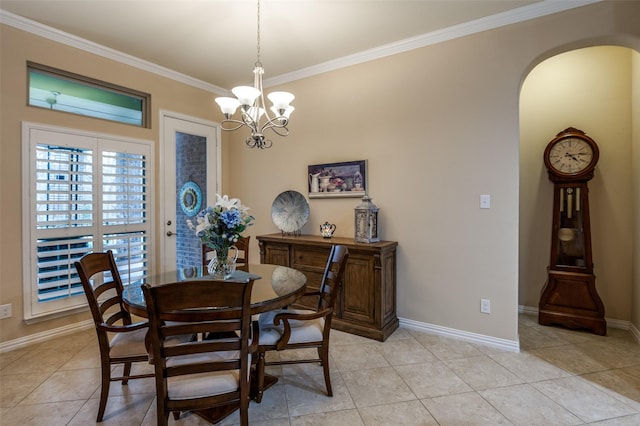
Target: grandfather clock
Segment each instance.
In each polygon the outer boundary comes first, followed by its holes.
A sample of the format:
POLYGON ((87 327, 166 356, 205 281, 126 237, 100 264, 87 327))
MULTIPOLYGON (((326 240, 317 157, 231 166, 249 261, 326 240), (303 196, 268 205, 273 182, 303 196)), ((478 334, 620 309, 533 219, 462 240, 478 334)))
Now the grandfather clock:
POLYGON ((554 185, 553 218, 548 279, 543 289, 539 304, 539 323, 543 325, 559 325, 575 329, 586 329, 600 335, 606 335, 606 323, 604 317, 604 306, 596 290, 593 270, 588 191, 588 181, 593 178, 595 167, 599 157, 599 151, 595 142, 582 131, 574 128, 567 128, 550 141, 544 152, 544 163, 548 171, 548 176, 554 185))

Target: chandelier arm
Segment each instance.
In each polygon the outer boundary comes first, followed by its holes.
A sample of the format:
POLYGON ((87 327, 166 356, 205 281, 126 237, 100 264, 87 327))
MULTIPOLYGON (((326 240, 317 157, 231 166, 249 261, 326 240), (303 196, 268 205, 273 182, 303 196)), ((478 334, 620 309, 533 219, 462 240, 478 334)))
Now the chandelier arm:
POLYGON ((226 119, 221 122, 221 129, 225 131, 234 131, 239 129, 244 126, 251 128, 246 122, 238 120, 232 119, 226 119), (225 124, 229 124, 227 123, 231 123, 238 124, 234 127, 225 127, 225 124))
POLYGON ((271 130, 280 136, 286 136, 290 133, 286 125, 288 123, 281 123, 277 118, 272 120, 267 121, 261 128, 261 133, 269 129, 271 130), (280 130, 284 128, 284 131, 280 130))
POLYGON ((285 137, 289 135, 289 129, 283 126, 281 127, 274 127, 270 129, 275 133, 280 136, 285 137))

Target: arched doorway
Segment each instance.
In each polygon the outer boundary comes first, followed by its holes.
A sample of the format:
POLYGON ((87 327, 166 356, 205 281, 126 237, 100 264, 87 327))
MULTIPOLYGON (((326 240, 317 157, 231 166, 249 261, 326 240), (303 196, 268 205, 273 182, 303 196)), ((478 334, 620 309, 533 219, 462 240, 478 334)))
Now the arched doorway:
POLYGON ((551 57, 537 64, 526 77, 521 89, 520 106, 520 182, 519 305, 525 310, 536 312, 540 292, 546 280, 546 270, 549 260, 551 225, 552 187, 542 161, 542 154, 547 143, 559 132, 568 127, 580 128, 597 141, 601 151, 595 178, 589 183, 590 189, 593 250, 597 289, 604 303, 609 327, 628 328, 640 306, 633 302, 639 292, 640 282, 633 263, 638 257, 640 239, 631 232, 640 226, 640 219, 634 214, 640 201, 637 184, 640 167, 638 161, 632 161, 633 155, 640 148, 637 134, 633 130, 638 128, 638 89, 633 90, 640 82, 640 54, 631 48, 615 46, 597 46, 568 51, 551 57))

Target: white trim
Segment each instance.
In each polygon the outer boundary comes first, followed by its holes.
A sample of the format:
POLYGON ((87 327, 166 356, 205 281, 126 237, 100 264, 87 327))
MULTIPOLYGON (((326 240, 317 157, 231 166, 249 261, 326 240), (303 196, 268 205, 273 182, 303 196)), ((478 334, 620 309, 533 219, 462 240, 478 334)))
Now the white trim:
POLYGON ((76 332, 93 328, 94 326, 93 320, 86 320, 84 321, 44 331, 8 341, 0 342, 0 353, 3 353, 35 344, 51 340, 56 338, 75 333, 76 332))
MULTIPOLYGON (((629 321, 609 318, 605 318, 607 326, 612 328, 630 331, 634 336, 640 344, 640 331, 636 328, 634 324, 629 321)), ((539 309, 535 307, 526 306, 522 305, 518 305, 518 313, 526 313, 538 316, 539 309)))
POLYGON ((520 352, 520 345, 518 340, 510 340, 493 337, 446 327, 416 321, 404 318, 399 318, 400 325, 415 330, 437 334, 442 336, 449 337, 466 341, 473 343, 485 345, 513 352, 520 352))
POLYGON ((263 80, 264 87, 274 86, 355 65, 400 53, 459 38, 473 34, 514 24, 584 6, 602 1, 603 0, 585 0, 567 1, 543 0, 543 1, 486 17, 467 22, 391 43, 291 72, 263 80))
POLYGON ((538 315, 538 308, 534 307, 527 306, 523 305, 518 305, 518 313, 525 313, 534 315, 538 315))
POLYGON ((220 87, 158 65, 107 47, 28 19, 4 10, 0 10, 0 23, 8 25, 53 41, 83 50, 87 52, 113 60, 143 70, 210 92, 223 96, 227 96, 229 91, 220 87))
POLYGON ((635 325, 631 323, 630 327, 630 331, 633 336, 638 343, 640 344, 640 331, 635 325))
MULTIPOLYGON (((220 123, 188 115, 171 111, 164 109, 159 109, 159 142, 161 147, 166 147, 168 143, 166 140, 165 130, 167 125, 166 120, 171 119, 193 123, 200 126, 210 127, 214 129, 215 134, 216 154, 216 186, 214 193, 221 193, 222 183, 222 139, 220 123)), ((161 206, 160 217, 161 224, 166 223, 167 217, 165 217, 165 205, 167 196, 164 181, 159 183, 160 196, 159 197, 159 206, 161 206)), ((159 160, 160 168, 163 168, 167 160, 166 157, 165 149, 159 149, 159 160)), ((164 260, 166 247, 166 239, 162 236, 159 241, 160 245, 160 256, 164 260)), ((163 236, 165 231, 163 227, 159 235, 163 236)), ((207 188, 207 193, 210 193, 211 188, 207 188)), ((161 271, 153 269, 155 273, 161 271)))
MULTIPOLYGON (((481 32, 553 14, 599 2, 603 0, 545 0, 529 5, 428 33, 387 44, 371 49, 267 79, 263 83, 265 88, 294 81, 381 58, 481 32)), ((223 88, 149 62, 81 38, 0 9, 0 22, 54 41, 64 44, 150 72, 226 97, 230 92, 223 88)))

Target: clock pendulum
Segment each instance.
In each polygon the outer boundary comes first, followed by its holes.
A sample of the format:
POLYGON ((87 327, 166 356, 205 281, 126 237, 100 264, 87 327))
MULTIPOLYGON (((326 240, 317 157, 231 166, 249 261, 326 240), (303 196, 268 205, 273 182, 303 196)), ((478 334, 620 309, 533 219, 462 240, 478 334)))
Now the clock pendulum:
POLYGON ((596 290, 593 268, 588 194, 588 181, 594 177, 594 170, 599 157, 599 149, 595 142, 582 131, 574 128, 567 128, 558 134, 546 147, 543 158, 550 179, 554 185, 554 196, 550 262, 548 268, 548 278, 540 296, 538 320, 541 325, 559 325, 575 329, 586 329, 600 335, 606 335, 606 322, 604 318, 604 306, 596 290))

